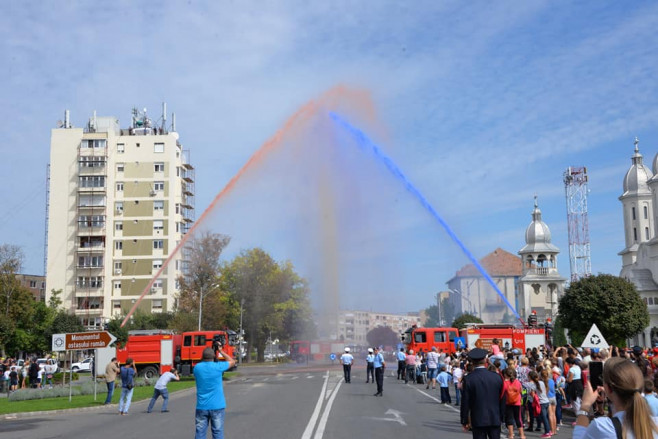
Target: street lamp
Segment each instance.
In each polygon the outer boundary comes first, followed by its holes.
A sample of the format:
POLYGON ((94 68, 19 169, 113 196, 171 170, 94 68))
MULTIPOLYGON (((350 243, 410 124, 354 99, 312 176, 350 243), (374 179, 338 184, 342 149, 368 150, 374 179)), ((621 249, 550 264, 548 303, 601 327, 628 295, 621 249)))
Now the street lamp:
POLYGON ((203 292, 204 289, 203 286, 200 288, 199 296, 199 310, 198 327, 198 331, 201 331, 202 308, 202 305, 204 296, 206 295, 211 292, 216 288, 218 287, 218 286, 217 282, 209 287, 208 286, 208 290, 205 295, 204 295, 203 292))

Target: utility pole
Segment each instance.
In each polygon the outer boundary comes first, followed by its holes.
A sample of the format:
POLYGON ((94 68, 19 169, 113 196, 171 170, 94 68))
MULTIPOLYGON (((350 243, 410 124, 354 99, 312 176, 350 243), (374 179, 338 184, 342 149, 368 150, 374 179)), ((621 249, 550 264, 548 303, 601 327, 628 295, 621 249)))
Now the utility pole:
POLYGON ((244 298, 242 298, 240 302, 240 324, 238 342, 239 340, 238 362, 240 364, 242 363, 242 359, 243 339, 243 316, 244 298))

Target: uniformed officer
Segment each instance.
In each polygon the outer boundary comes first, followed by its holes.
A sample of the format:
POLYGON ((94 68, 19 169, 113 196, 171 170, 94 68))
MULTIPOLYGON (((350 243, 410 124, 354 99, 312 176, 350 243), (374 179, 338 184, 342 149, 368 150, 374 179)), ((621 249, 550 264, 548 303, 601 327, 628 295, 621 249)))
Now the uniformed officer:
POLYGON ((345 346, 345 352, 341 355, 340 359, 343 366, 345 382, 350 384, 351 380, 351 368, 354 358, 350 353, 350 348, 345 346))
POLYGON ((385 362, 382 354, 380 348, 375 348, 374 353, 374 357, 375 357, 373 362, 375 370, 375 375, 377 386, 377 393, 373 396, 383 396, 383 383, 385 366, 385 362))
POLYGON ((398 380, 407 378, 406 377, 406 366, 405 362, 406 358, 406 354, 404 352, 404 348, 400 348, 400 349, 396 354, 396 358, 398 362, 397 377, 398 380))
POLYGON ((497 373, 489 371, 485 368, 485 361, 487 353, 484 349, 477 348, 470 351, 468 355, 475 369, 462 379, 461 423, 466 432, 471 427, 473 439, 499 439, 505 412, 505 399, 501 398, 503 387, 503 380, 497 373))
POLYGON ((368 354, 366 358, 367 366, 367 378, 366 383, 370 383, 369 382, 371 379, 374 384, 375 382, 374 369, 374 352, 372 348, 368 348, 368 354))

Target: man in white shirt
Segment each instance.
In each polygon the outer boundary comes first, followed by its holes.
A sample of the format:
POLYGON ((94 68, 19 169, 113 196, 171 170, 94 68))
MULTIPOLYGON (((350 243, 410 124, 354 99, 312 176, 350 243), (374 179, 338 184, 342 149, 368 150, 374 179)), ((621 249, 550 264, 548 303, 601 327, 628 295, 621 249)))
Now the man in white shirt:
POLYGON ((350 348, 345 346, 345 352, 341 355, 340 359, 343 366, 345 382, 350 384, 351 380, 351 368, 354 358, 350 353, 350 348))
POLYGON ((173 373, 170 371, 164 373, 158 380, 155 385, 154 389, 154 393, 149 404, 147 409, 147 413, 151 413, 155 403, 159 396, 163 397, 162 413, 168 412, 168 402, 169 396, 167 388, 167 384, 172 380, 178 381, 180 379, 178 373, 176 369, 172 369, 173 373))

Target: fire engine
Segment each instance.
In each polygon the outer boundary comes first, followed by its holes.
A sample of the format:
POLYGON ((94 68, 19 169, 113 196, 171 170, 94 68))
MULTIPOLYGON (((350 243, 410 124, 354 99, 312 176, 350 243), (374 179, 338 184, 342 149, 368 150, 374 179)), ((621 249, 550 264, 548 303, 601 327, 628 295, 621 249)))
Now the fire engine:
POLYGON ((313 361, 328 361, 330 358, 330 354, 333 353, 339 356, 343 352, 346 345, 336 341, 319 341, 297 340, 291 342, 290 353, 291 359, 299 363, 304 362, 308 360, 313 361))
POLYGON ((470 349, 477 347, 484 349, 490 349, 493 339, 496 338, 500 340, 500 348, 518 349, 524 352, 528 348, 538 348, 546 344, 545 332, 543 328, 523 327, 517 327, 513 325, 503 324, 473 324, 461 330, 461 337, 464 338, 466 346, 470 349))
POLYGON ((416 352, 420 352, 421 348, 423 352, 429 352, 433 346, 442 352, 453 353, 456 351, 455 344, 455 340, 458 336, 458 328, 442 327, 430 328, 422 327, 418 327, 414 325, 405 331, 404 338, 405 346, 407 350, 412 349, 416 352))
MULTIPOLYGON (((124 347, 117 348, 116 357, 122 365, 129 358, 133 359, 137 369, 138 375, 151 378, 172 369, 180 370, 186 366, 192 367, 201 361, 203 350, 208 347, 212 348, 215 342, 221 343, 225 352, 235 359, 235 347, 237 343, 237 333, 231 330, 193 331, 176 334, 172 331, 166 330, 138 330, 129 332, 128 340, 124 347)), ((224 361, 222 356, 217 355, 220 361, 224 361)))

